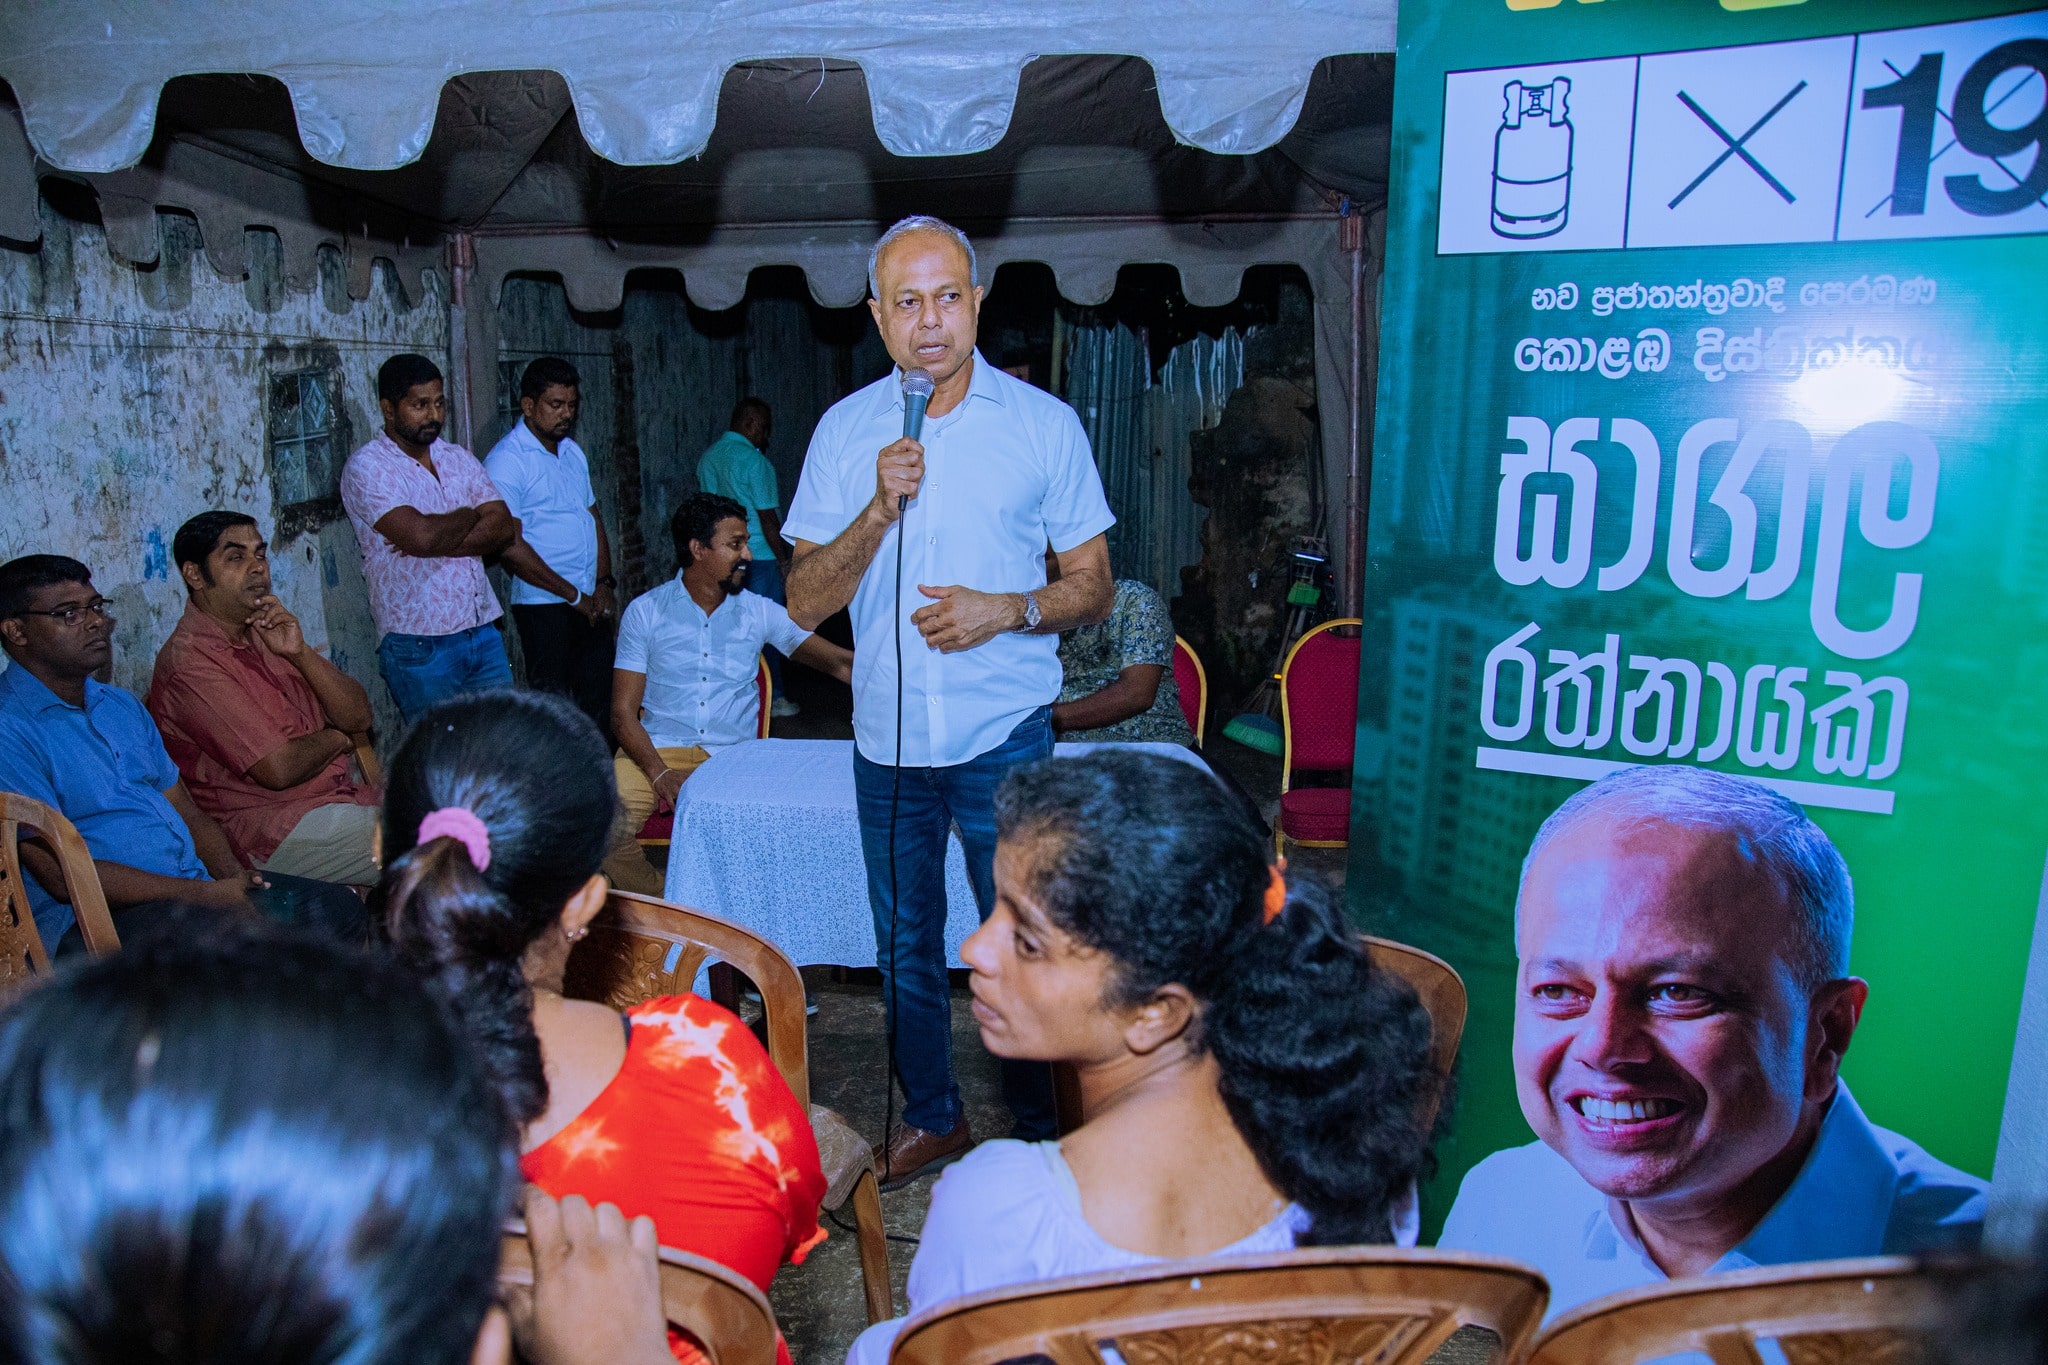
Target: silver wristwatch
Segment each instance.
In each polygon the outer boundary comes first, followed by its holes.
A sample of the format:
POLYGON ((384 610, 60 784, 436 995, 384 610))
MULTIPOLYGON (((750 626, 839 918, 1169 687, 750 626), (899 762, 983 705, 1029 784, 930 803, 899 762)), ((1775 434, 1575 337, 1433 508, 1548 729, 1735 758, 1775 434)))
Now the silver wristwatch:
POLYGON ((1036 630, 1041 625, 1042 613, 1034 593, 1025 593, 1024 598, 1024 631, 1036 630))

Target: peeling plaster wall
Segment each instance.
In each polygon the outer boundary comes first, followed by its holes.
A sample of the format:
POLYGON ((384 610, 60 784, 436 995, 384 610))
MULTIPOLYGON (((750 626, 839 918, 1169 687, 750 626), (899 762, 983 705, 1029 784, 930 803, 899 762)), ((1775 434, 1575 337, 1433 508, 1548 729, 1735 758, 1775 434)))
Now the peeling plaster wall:
POLYGON ((0 249, 0 561, 33 551, 67 554, 86 563, 118 614, 113 682, 139 693, 146 689, 155 655, 183 611, 184 593, 169 557, 174 531, 189 516, 217 506, 248 511, 271 537, 276 590, 315 643, 369 688, 386 742, 398 733, 398 716, 376 672, 375 644, 355 537, 346 518, 284 536, 277 535, 265 424, 269 375, 318 365, 335 368, 342 378, 337 403, 355 445, 382 428, 375 400, 375 368, 394 351, 418 351, 448 365, 447 311, 436 283, 423 298, 405 299, 390 268, 380 261, 367 299, 351 301, 340 253, 325 251, 311 290, 290 289, 275 233, 247 232, 248 275, 226 278, 210 263, 194 219, 159 213, 157 261, 138 268, 110 256, 104 229, 88 215, 60 211, 44 199, 38 249, 0 249))

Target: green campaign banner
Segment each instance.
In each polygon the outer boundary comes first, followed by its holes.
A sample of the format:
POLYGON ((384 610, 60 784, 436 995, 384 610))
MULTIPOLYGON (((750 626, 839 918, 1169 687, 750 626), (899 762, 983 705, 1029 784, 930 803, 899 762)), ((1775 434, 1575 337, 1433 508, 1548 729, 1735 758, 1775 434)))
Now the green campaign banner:
POLYGON ((1514 902, 1521 861, 1537 825, 1574 789, 1622 764, 1687 763, 1756 776, 1803 803, 1843 850, 1856 884, 1853 969, 1873 990, 1845 1072, 1870 1117, 1975 1174, 1990 1175, 2048 836, 2048 9, 1952 0, 1438 0, 1401 6, 1349 893, 1361 924, 1450 959, 1472 992, 1455 1127, 1428 1203, 1439 1220, 1464 1170, 1495 1149, 1528 1141, 1510 1072, 1514 902))

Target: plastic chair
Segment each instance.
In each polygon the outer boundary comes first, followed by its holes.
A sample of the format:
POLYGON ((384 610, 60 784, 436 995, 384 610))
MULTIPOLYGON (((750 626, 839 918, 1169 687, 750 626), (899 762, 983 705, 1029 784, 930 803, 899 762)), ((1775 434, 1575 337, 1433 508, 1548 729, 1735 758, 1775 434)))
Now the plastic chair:
POLYGON ((1280 673, 1283 739, 1282 789, 1275 829, 1276 852, 1284 855, 1287 840, 1311 847, 1343 847, 1349 840, 1351 786, 1292 788, 1295 771, 1351 773, 1355 748, 1361 641, 1356 632, 1346 637, 1336 632, 1363 624, 1358 618, 1342 618, 1323 623, 1303 635, 1288 654, 1280 673))
MULTIPOLYGON (((1417 948, 1382 938, 1362 936, 1374 964, 1402 978, 1417 994, 1431 1021, 1431 1062, 1438 1075, 1447 1081, 1453 1074, 1468 1010, 1468 993, 1460 975, 1446 961, 1417 948)), ((1430 1097, 1419 1119, 1425 1132, 1433 1129, 1442 1096, 1440 1091, 1430 1097)))
POLYGON ((1953 1321, 1942 1283, 1912 1259, 1881 1257, 1734 1271, 1605 1296, 1561 1316, 1534 1344, 1529 1365, 1631 1365, 1686 1353, 1703 1353, 1717 1365, 1753 1365, 1764 1358, 1756 1343, 1773 1340, 1790 1365, 1824 1365, 1852 1361, 1905 1365, 1936 1358, 1929 1347, 1935 1334, 1953 1321))
POLYGON ((1200 748, 1204 740, 1208 698, 1206 672, 1196 652, 1184 639, 1175 635, 1172 665, 1182 711, 1195 737, 1196 748, 1200 748))
MULTIPOLYGON (((772 1365, 776 1358, 777 1327, 768 1301, 747 1278, 713 1261, 664 1246, 659 1249, 659 1274, 664 1316, 670 1325, 691 1334, 715 1365, 772 1365)), ((524 1221, 516 1218, 509 1221, 502 1236, 499 1284, 532 1287, 533 1259, 524 1221)))
POLYGON ((18 851, 22 837, 39 838, 51 847, 58 861, 87 952, 95 956, 116 952, 120 946, 89 849, 75 827, 53 808, 23 795, 0 791, 0 1003, 51 971, 50 958, 34 922, 25 874, 18 851))
MULTIPOLYGON (((656 812, 645 822, 635 840, 643 847, 666 847, 670 845, 673 832, 674 810, 664 812, 656 812)), ((764 739, 770 736, 772 681, 766 660, 763 656, 758 662, 756 681, 758 702, 757 737, 764 739)))
POLYGON ((730 965, 753 981, 763 1001, 768 1053, 811 1120, 828 1186, 822 1207, 832 1211, 852 1202, 869 1322, 894 1315, 886 1239, 871 1146, 836 1112, 810 1103, 805 995, 798 970, 779 948, 749 930, 720 918, 643 895, 614 891, 586 937, 575 949, 567 966, 565 994, 573 998, 600 1001, 619 1011, 656 996, 690 993, 699 966, 710 956, 730 965))
POLYGON ((1043 1355, 1059 1365, 1099 1365, 1109 1344, 1127 1361, 1369 1361, 1376 1365, 1419 1365, 1462 1327, 1481 1327, 1500 1337, 1506 1361, 1517 1361, 1541 1318, 1549 1294, 1546 1282, 1535 1269, 1498 1258, 1443 1252, 1350 1247, 1303 1250, 1274 1255, 1217 1258, 1028 1284, 953 1300, 914 1316, 897 1335, 890 1365, 979 1365, 1043 1355))

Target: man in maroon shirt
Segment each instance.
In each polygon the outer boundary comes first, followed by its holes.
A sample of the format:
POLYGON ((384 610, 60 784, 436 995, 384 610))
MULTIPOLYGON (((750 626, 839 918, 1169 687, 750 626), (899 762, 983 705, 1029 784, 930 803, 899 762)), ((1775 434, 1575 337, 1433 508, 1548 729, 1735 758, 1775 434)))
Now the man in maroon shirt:
POLYGON ((306 643, 299 623, 273 593, 267 546, 253 518, 233 511, 209 511, 188 521, 174 537, 174 556, 189 595, 185 613, 157 657, 146 702, 195 802, 219 823, 239 859, 264 871, 361 886, 374 885, 380 875, 373 853, 377 795, 352 777, 349 756, 374 719, 365 689, 306 643))

